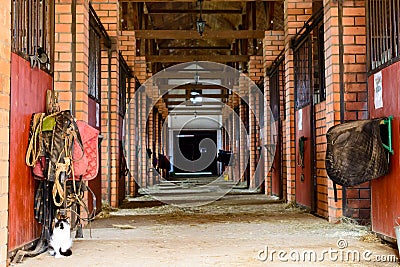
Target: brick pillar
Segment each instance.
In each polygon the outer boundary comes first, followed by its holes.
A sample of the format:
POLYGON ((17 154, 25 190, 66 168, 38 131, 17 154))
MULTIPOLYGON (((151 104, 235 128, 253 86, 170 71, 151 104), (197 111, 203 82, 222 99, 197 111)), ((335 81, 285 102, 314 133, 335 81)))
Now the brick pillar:
POLYGON ((10 122, 9 118, 10 106, 10 78, 11 34, 11 16, 11 1, 1 0, 0 5, 1 14, 0 25, 3 30, 2 34, 0 36, 0 167, 0 230, 0 266, 6 266, 7 254, 8 228, 8 200, 9 164, 9 130, 10 122))
MULTIPOLYGON (((148 131, 148 137, 147 135, 148 141, 148 147, 151 151, 152 153, 150 159, 148 159, 148 167, 150 169, 148 170, 153 169, 152 161, 155 152, 153 148, 154 136, 154 131, 153 133, 154 125, 154 120, 153 122, 154 116, 154 110, 150 105, 150 110, 151 110, 147 117, 148 131)), ((154 177, 152 172, 149 172, 149 183, 148 185, 152 186, 153 184, 153 177, 154 177)))
POLYGON ((284 7, 285 49, 285 102, 286 121, 284 131, 284 136, 285 152, 287 168, 287 201, 295 201, 295 171, 296 165, 295 158, 296 160, 295 149, 295 139, 294 132, 295 128, 294 113, 295 109, 294 96, 294 73, 293 50, 290 49, 290 40, 295 35, 297 30, 301 28, 306 20, 312 15, 312 0, 306 0, 298 1, 296 0, 285 0, 284 7))
POLYGON ((119 128, 119 116, 118 112, 119 108, 119 46, 120 44, 118 39, 119 33, 118 27, 119 23, 118 9, 119 7, 117 0, 107 0, 105 1, 91 1, 92 5, 111 39, 112 43, 111 49, 102 51, 102 71, 101 75, 102 81, 102 97, 101 101, 102 113, 102 134, 104 138, 101 149, 102 153, 102 195, 103 201, 109 202, 109 204, 115 207, 118 205, 118 183, 119 177, 117 177, 118 173, 119 145, 119 132, 123 130, 119 128))
MULTIPOLYGON (((265 37, 263 41, 263 47, 264 77, 264 116, 265 120, 264 137, 264 145, 273 142, 273 138, 275 138, 274 140, 283 134, 282 132, 276 132, 276 137, 272 136, 275 133, 271 133, 271 127, 270 123, 275 119, 271 117, 270 102, 270 98, 269 77, 267 74, 267 69, 272 66, 273 61, 276 59, 284 48, 284 40, 285 36, 283 31, 265 31, 265 37)), ((266 194, 270 195, 272 194, 271 181, 271 176, 270 169, 272 165, 274 158, 269 155, 265 155, 265 172, 264 174, 266 178, 265 189, 266 194)), ((282 177, 282 181, 284 181, 286 177, 282 177)), ((281 108, 284 113, 283 106, 281 108)), ((275 130, 278 131, 277 127, 275 130)), ((283 120, 283 115, 281 119, 283 120)), ((284 121, 281 122, 284 124, 284 121)))
MULTIPOLYGON (((256 182, 265 177, 254 177, 260 175, 260 173, 256 171, 259 161, 259 152, 260 140, 259 135, 260 129, 259 122, 260 115, 259 113, 260 109, 259 102, 260 104, 259 94, 250 92, 249 97, 250 108, 249 112, 250 120, 250 188, 254 188, 260 184, 256 182)), ((263 56, 251 56, 249 63, 249 78, 254 82, 258 82, 264 75, 263 60, 263 56)))
MULTIPOLYGON (((245 183, 247 176, 247 168, 249 168, 248 161, 249 151, 248 142, 248 136, 249 132, 244 129, 240 131, 240 163, 239 161, 240 167, 240 171, 242 174, 241 181, 245 183)), ((248 82, 246 76, 241 76, 239 79, 239 92, 241 98, 239 104, 239 115, 244 126, 246 128, 248 121, 247 122, 248 115, 248 111, 247 113, 244 101, 247 97, 248 100, 248 82)))
POLYGON ((141 83, 144 83, 148 77, 146 67, 146 60, 144 56, 137 56, 135 59, 135 66, 134 68, 136 77, 138 78, 141 83))
MULTIPOLYGON (((158 160, 158 156, 160 152, 161 154, 160 145, 160 140, 161 126, 158 108, 155 117, 155 148, 154 155, 158 160)), ((159 176, 157 172, 156 171, 155 180, 156 185, 159 181, 159 176)), ((157 167, 156 165, 155 167, 157 167)))
POLYGON ((235 183, 240 181, 240 138, 241 124, 238 111, 240 103, 240 98, 238 94, 237 95, 238 90, 237 86, 234 86, 232 91, 235 92, 231 95, 233 95, 233 108, 235 109, 233 119, 233 139, 234 141, 232 150, 234 155, 234 166, 233 171, 234 171, 233 175, 235 183))
MULTIPOLYGON (((158 157, 158 143, 159 137, 158 139, 159 123, 158 119, 159 115, 159 111, 157 107, 157 103, 160 96, 159 95, 159 91, 158 86, 154 85, 152 85, 152 107, 154 115, 153 120, 153 125, 152 130, 153 136, 152 141, 153 153, 153 158, 157 159, 158 157)), ((154 170, 153 181, 154 184, 157 184, 158 180, 157 166, 154 166, 154 170)))
POLYGON ((256 98, 257 97, 250 93, 249 98, 250 109, 249 112, 249 123, 250 145, 250 164, 249 162, 250 168, 250 189, 255 189, 257 185, 256 184, 256 176, 255 178, 257 163, 258 163, 257 158, 257 124, 256 117, 257 115, 256 98))
POLYGON ((73 111, 76 118, 87 122, 88 116, 88 63, 89 41, 88 37, 89 33, 89 2, 86 0, 77 1, 75 7, 71 0, 55 0, 55 52, 54 75, 54 89, 60 93, 60 103, 61 109, 68 109, 73 111), (75 15, 72 13, 75 8, 75 15))
MULTIPOLYGON (((239 131, 241 130, 240 127, 240 122, 238 119, 239 113, 238 115, 235 111, 231 111, 233 112, 232 121, 232 140, 232 151, 234 156, 233 161, 233 167, 232 169, 233 171, 231 179, 235 181, 240 181, 240 177, 239 176, 240 172, 239 167, 239 160, 240 158, 239 153, 239 148, 240 136, 239 131)), ((238 104, 239 100, 239 96, 236 94, 232 94, 232 108, 234 109, 238 104)), ((236 92, 237 89, 232 90, 236 92)))
MULTIPOLYGON (((368 117, 367 106, 366 67, 366 35, 365 12, 365 2, 362 1, 352 2, 343 1, 343 41, 344 49, 343 59, 344 71, 343 75, 344 85, 344 121, 353 120, 365 119, 368 117)), ((339 44, 340 36, 339 15, 338 3, 330 0, 324 0, 325 43, 326 69, 326 90, 327 94, 326 103, 326 129, 340 123, 340 61, 339 44)), ((342 198, 342 191, 340 186, 338 186, 338 202, 334 202, 334 197, 332 181, 328 178, 328 211, 329 221, 336 222, 342 215, 358 219, 366 223, 370 218, 370 191, 369 182, 347 191, 347 197, 342 198), (342 200, 346 198, 346 203, 344 203, 345 211, 342 210, 343 205, 342 200)))
MULTIPOLYGON (((144 92, 139 95, 140 102, 138 106, 139 110, 138 111, 139 119, 138 117, 139 128, 138 126, 139 134, 139 146, 140 154, 138 163, 139 169, 138 178, 140 182, 138 187, 148 185, 147 175, 148 165, 148 158, 146 152, 146 148, 147 144, 146 139, 147 138, 146 133, 147 108, 147 101, 146 94, 144 92)), ((135 67, 134 65, 135 74, 139 81, 143 84, 147 78, 145 57, 141 57, 137 56, 135 59, 135 67)), ((150 90, 147 87, 150 85, 146 84, 146 91, 150 90)))
POLYGON ((141 185, 139 186, 146 186, 148 185, 147 176, 148 160, 148 156, 146 151, 147 145, 147 129, 146 125, 147 117, 147 98, 145 93, 141 93, 140 96, 140 106, 139 104, 140 112, 140 127, 139 127, 141 143, 140 145, 141 151, 141 158, 139 166, 140 166, 140 175, 141 185))
MULTIPOLYGON (((136 83, 134 78, 132 78, 130 84, 130 94, 131 100, 127 108, 126 120, 129 145, 128 167, 130 171, 129 191, 131 196, 135 195, 136 189, 137 191, 135 180, 137 177, 137 147, 138 145, 136 141, 137 140, 136 135, 137 124, 136 115, 136 105, 134 96, 135 92, 135 87, 136 83)), ((134 31, 121 31, 119 38, 119 49, 122 55, 130 69, 134 72, 136 53, 136 40, 134 31)))
MULTIPOLYGON (((136 108, 135 99, 136 98, 132 98, 128 105, 126 117, 126 132, 129 139, 125 141, 129 146, 127 150, 128 156, 127 161, 128 167, 130 174, 128 187, 128 191, 130 196, 134 196, 137 190, 135 180, 137 177, 136 168, 137 160, 137 156, 136 127, 136 108)), ((134 83, 131 82, 131 96, 133 97, 134 91, 134 83)))

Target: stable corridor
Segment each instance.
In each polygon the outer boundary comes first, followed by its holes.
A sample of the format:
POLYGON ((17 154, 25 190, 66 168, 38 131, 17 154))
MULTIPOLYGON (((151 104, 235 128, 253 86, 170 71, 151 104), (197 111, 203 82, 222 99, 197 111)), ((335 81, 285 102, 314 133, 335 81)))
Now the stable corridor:
POLYGON ((162 206, 111 211, 109 218, 97 219, 92 224, 91 239, 87 228, 84 233, 86 238, 74 241, 73 256, 56 260, 46 253, 35 258, 26 258, 23 263, 18 265, 22 267, 35 266, 123 266, 281 266, 398 266, 395 262, 376 262, 376 256, 384 256, 387 261, 397 254, 396 249, 380 243, 379 239, 370 233, 366 227, 358 226, 347 221, 341 224, 332 224, 305 211, 263 195, 229 195, 209 205, 195 208, 179 208, 171 206, 162 206), (342 257, 339 253, 324 254, 324 250, 349 252, 349 258, 342 257), (286 251, 286 255, 280 260, 277 253, 271 251, 286 251), (311 258, 303 252, 315 252, 311 258), (364 260, 362 254, 366 251, 370 252, 364 260), (347 242, 348 247, 338 248, 347 242), (268 259, 262 252, 268 253, 268 259))
POLYGON ((326 265, 391 266, 398 256, 397 244, 400 238, 400 186, 400 5, 400 0, 175 0, 0 0, 0 267, 22 261, 21 266, 58 265, 85 266, 201 266, 326 265), (72 219, 74 242, 72 257, 59 260, 50 257, 47 252, 56 216, 60 211, 72 219), (336 254, 355 257, 363 252, 368 254, 349 262, 334 258, 336 254), (303 251, 309 257, 319 256, 311 263, 294 259, 303 251), (348 130, 332 139, 331 131, 342 127, 348 130), (26 253, 38 257, 22 258, 26 253), (84 238, 78 238, 83 226, 84 238), (354 138, 361 132, 364 139, 354 138))

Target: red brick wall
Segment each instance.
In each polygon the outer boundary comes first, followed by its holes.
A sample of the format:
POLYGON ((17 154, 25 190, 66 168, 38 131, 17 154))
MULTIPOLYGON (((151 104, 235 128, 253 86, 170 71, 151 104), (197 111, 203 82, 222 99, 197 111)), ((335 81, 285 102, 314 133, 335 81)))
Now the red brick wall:
MULTIPOLYGON (((259 95, 250 93, 249 95, 250 111, 249 109, 250 123, 250 179, 250 188, 254 188, 258 186, 257 181, 259 179, 264 179, 264 177, 259 177, 255 177, 256 173, 256 169, 259 162, 259 152, 258 147, 260 146, 259 131, 259 121, 257 121, 255 117, 260 118, 259 114, 260 110, 259 103, 259 95)), ((253 82, 257 82, 264 76, 263 61, 263 56, 251 56, 249 63, 249 77, 253 82)), ((258 176, 262 173, 257 173, 258 176)))
POLYGON ((101 75, 102 79, 102 87, 101 104, 102 108, 101 131, 104 137, 101 148, 102 158, 102 192, 103 200, 113 206, 118 206, 119 170, 118 172, 119 162, 119 142, 120 128, 118 110, 119 112, 119 48, 120 44, 119 39, 120 32, 118 27, 119 23, 118 1, 114 0, 108 0, 104 1, 91 1, 92 5, 107 32, 110 37, 112 42, 110 51, 103 47, 102 50, 102 71, 101 75), (109 56, 110 52, 111 61, 110 63, 111 73, 108 72, 109 56))
MULTIPOLYGON (((270 113, 270 103, 269 105, 270 97, 269 78, 266 74, 267 69, 271 66, 273 62, 279 55, 284 48, 284 31, 266 31, 264 40, 263 44, 263 48, 264 74, 265 72, 264 81, 264 99, 265 103, 264 110, 264 116, 267 120, 265 125, 266 127, 264 135, 265 138, 270 138, 267 134, 269 124, 273 118, 269 118, 271 114, 270 113)), ((265 163, 265 175, 266 181, 265 186, 265 190, 267 194, 272 194, 271 173, 269 169, 273 163, 266 160, 265 163)), ((283 166, 283 171, 281 179, 283 182, 283 198, 286 199, 286 170, 285 172, 286 161, 280 162, 283 166)), ((284 121, 282 121, 282 130, 286 126, 284 121)), ((281 104, 281 111, 283 115, 284 109, 284 108, 281 104)), ((281 95, 283 101, 284 90, 281 95)), ((283 132, 279 132, 278 135, 283 135, 283 132)), ((282 153, 284 153, 285 151, 284 147, 282 153)))
MULTIPOLYGON (((343 75, 344 85, 344 121, 353 120, 364 119, 368 118, 367 109, 366 66, 366 36, 365 13, 365 1, 343 1, 343 38, 344 52, 343 57, 344 71, 343 75)), ((327 90, 326 105, 326 130, 340 122, 340 89, 339 42, 339 28, 338 3, 326 0, 324 3, 324 10, 325 14, 324 18, 325 28, 326 86, 327 90)), ((367 209, 366 204, 365 193, 360 191, 369 191, 369 184, 362 185, 357 189, 351 189, 346 191, 350 194, 342 199, 342 191, 339 186, 338 196, 339 201, 334 203, 334 197, 332 184, 331 180, 328 180, 328 204, 329 208, 328 212, 330 221, 337 221, 342 215, 357 219, 365 220, 365 215, 367 209), (345 210, 342 210, 343 204, 342 200, 345 200, 344 206, 345 210), (359 208, 355 203, 360 204, 359 208), (355 196, 359 196, 358 200, 355 196)))
POLYGON ((326 171, 325 166, 326 142, 326 136, 325 138, 326 130, 326 105, 325 101, 315 105, 316 132, 316 137, 315 141, 316 143, 316 153, 315 155, 317 187, 317 196, 316 211, 320 216, 324 217, 328 217, 328 201, 327 203, 328 195, 328 184, 326 171))
POLYGON ((366 16, 365 1, 345 1, 343 9, 343 27, 344 61, 345 103, 345 120, 359 120, 368 118, 367 98, 366 49, 366 16))
MULTIPOLYGON (((128 168, 130 169, 131 177, 129 181, 129 189, 128 191, 131 196, 135 195, 137 189, 136 187, 135 180, 137 177, 136 169, 137 159, 136 153, 137 147, 135 140, 137 123, 136 117, 136 106, 133 100, 127 105, 128 110, 126 116, 126 131, 129 136, 127 141, 130 145, 130 148, 127 148, 127 158, 128 168)), ((134 71, 136 54, 136 42, 135 35, 134 31, 122 31, 119 37, 119 48, 127 64, 130 68, 132 72, 134 71)), ((135 79, 133 78, 131 79, 130 88, 131 92, 130 94, 133 99, 135 90, 135 79)))
MULTIPOLYGON (((367 91, 366 56, 366 12, 365 1, 357 1, 349 2, 345 1, 343 9, 343 26, 344 58, 344 69, 345 93, 344 97, 345 103, 345 121, 367 119, 368 115, 367 101, 368 101, 367 91)), ((369 223, 370 219, 371 205, 370 183, 368 182, 354 188, 346 188, 344 212, 344 216, 355 219, 362 223, 369 223)))
MULTIPOLYGON (((242 175, 241 180, 243 182, 245 182, 247 178, 247 169, 251 166, 248 166, 248 162, 247 164, 248 158, 247 151, 249 151, 249 147, 246 147, 247 139, 247 134, 249 134, 244 131, 246 130, 241 130, 240 133, 240 140, 239 144, 240 146, 239 150, 240 154, 239 167, 241 175, 242 175)), ((241 98, 245 98, 247 96, 246 91, 247 86, 248 88, 248 82, 245 76, 241 76, 239 79, 239 89, 238 87, 239 94, 241 98)), ((246 126, 247 122, 248 115, 248 111, 246 115, 246 109, 245 105, 242 101, 242 99, 240 99, 239 106, 239 115, 241 119, 241 123, 243 123, 243 126, 246 126)))
POLYGON ((356 220, 362 224, 369 224, 371 219, 371 196, 370 181, 359 186, 351 188, 346 188, 345 193, 346 191, 346 202, 345 207, 343 212, 346 217, 352 218, 356 220))
POLYGON ((287 201, 295 201, 295 172, 296 166, 295 145, 294 128, 295 130, 294 111, 294 74, 293 51, 290 47, 290 40, 304 24, 304 22, 312 15, 312 0, 306 0, 300 1, 292 0, 286 0, 284 6, 284 14, 285 46, 285 84, 286 90, 285 95, 286 121, 284 131, 284 139, 287 170, 287 201))
POLYGON ((75 105, 75 117, 81 120, 88 121, 88 62, 89 42, 88 38, 89 32, 89 2, 86 0, 77 1, 76 10, 76 20, 73 22, 72 11, 72 0, 56 0, 55 5, 55 53, 54 76, 54 89, 60 93, 60 105, 62 110, 67 109, 72 110, 75 105), (76 51, 75 55, 73 53, 73 24, 75 24, 76 32, 75 47, 76 51), (75 90, 75 103, 72 102, 73 90, 75 90), (75 62, 73 59, 75 57, 75 62))
MULTIPOLYGON (((326 125, 327 129, 339 123, 340 121, 340 90, 339 67, 339 40, 338 9, 337 4, 329 0, 324 1, 324 5, 325 49, 326 89, 326 125)), ((334 222, 338 220, 342 215, 342 191, 340 186, 338 186, 338 201, 334 202, 334 195, 332 181, 328 179, 328 211, 329 221, 334 222)))

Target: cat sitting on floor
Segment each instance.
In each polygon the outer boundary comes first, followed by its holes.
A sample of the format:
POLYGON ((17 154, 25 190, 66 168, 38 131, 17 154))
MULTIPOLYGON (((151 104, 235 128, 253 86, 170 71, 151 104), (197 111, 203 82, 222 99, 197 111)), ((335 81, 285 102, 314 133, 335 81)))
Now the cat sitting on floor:
POLYGON ((49 251, 50 255, 55 256, 55 258, 60 258, 72 255, 71 246, 72 248, 72 239, 70 235, 70 225, 69 221, 66 217, 61 215, 59 218, 55 218, 55 223, 52 236, 51 237, 49 247, 49 251))

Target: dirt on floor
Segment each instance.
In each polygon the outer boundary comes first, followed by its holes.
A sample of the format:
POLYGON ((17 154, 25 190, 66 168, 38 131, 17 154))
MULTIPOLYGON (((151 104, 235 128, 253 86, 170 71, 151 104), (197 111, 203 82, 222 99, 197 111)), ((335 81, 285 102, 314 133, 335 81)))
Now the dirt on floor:
POLYGON ((91 225, 91 237, 88 229, 85 230, 83 239, 74 240, 73 255, 67 258, 57 259, 45 253, 34 258, 26 258, 20 266, 175 266, 385 266, 397 266, 398 250, 381 242, 376 236, 370 233, 368 227, 359 226, 347 220, 339 224, 332 224, 292 205, 281 203, 264 195, 229 195, 209 205, 192 208, 180 208, 172 206, 162 206, 133 209, 122 209, 102 213, 91 225))

